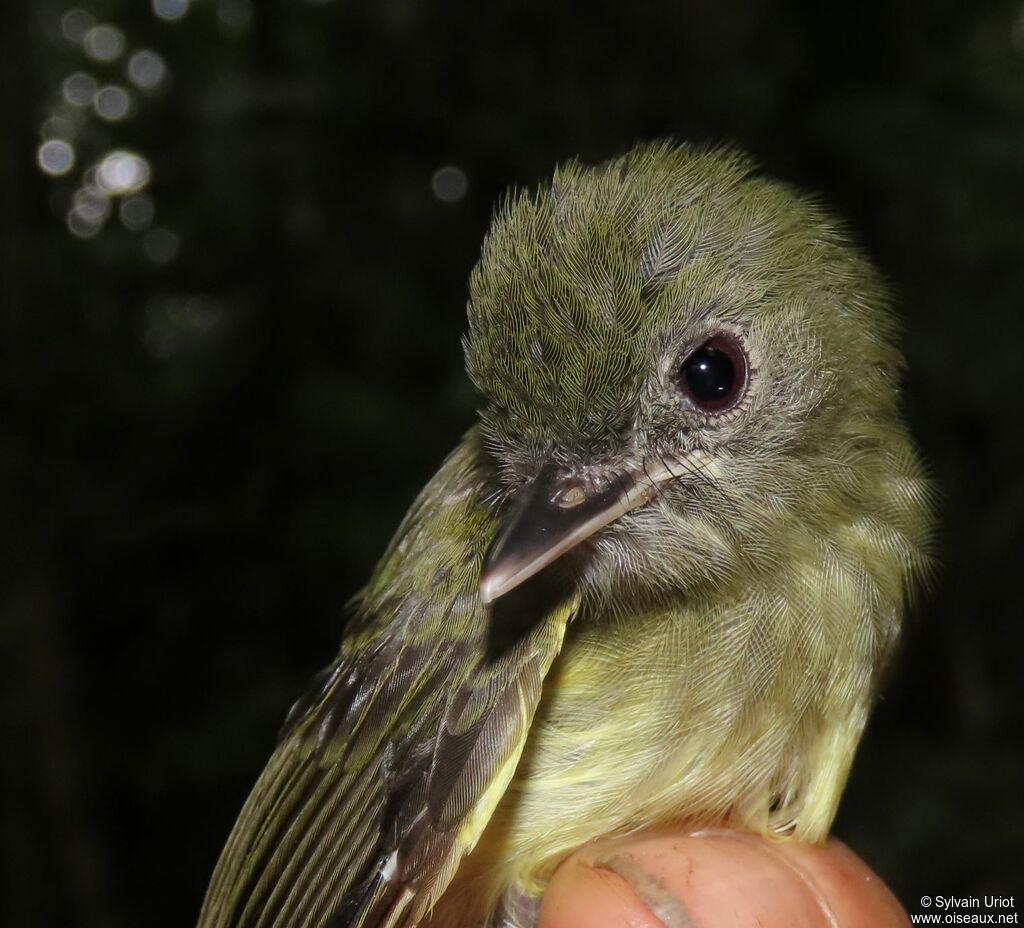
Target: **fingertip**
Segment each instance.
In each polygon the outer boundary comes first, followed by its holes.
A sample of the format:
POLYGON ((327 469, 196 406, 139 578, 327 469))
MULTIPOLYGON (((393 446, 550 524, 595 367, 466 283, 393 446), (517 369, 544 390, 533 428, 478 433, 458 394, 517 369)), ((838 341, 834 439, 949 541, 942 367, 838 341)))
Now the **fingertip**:
POLYGON ((628 840, 600 842, 578 851, 556 873, 542 905, 540 928, 603 928, 609 926, 640 928, 672 928, 693 924, 802 928, 905 928, 909 919, 887 887, 859 858, 837 840, 822 848, 789 842, 769 842, 756 836, 724 831, 686 834, 651 835, 628 840))
POLYGON ((823 847, 792 843, 780 846, 779 850, 795 869, 804 873, 828 903, 840 928, 864 928, 905 926, 909 924, 908 916, 892 892, 871 868, 838 839, 832 839, 823 847))

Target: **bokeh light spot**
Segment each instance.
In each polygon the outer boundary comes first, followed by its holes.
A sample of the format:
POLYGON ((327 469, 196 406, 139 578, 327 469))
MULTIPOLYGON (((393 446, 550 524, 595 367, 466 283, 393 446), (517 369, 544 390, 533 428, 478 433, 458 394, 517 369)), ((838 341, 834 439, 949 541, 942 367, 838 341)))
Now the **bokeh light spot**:
POLYGON ((1019 54, 1024 55, 1024 4, 1019 9, 1011 27, 1011 43, 1015 51, 1019 54))
POLYGON ((85 107, 92 103, 97 90, 97 81, 91 76, 82 72, 77 72, 67 77, 62 86, 62 95, 66 102, 79 107, 85 107))
POLYGON ((117 85, 108 85, 98 91, 93 102, 96 113, 103 119, 109 121, 120 121, 128 115, 131 107, 131 99, 127 89, 117 85))
POLYGON ((233 33, 242 33, 250 26, 252 18, 252 8, 250 0, 218 0, 217 7, 218 18, 227 31, 233 33))
POLYGON ((110 212, 110 205, 109 198, 100 190, 90 185, 86 185, 75 192, 73 199, 73 210, 77 213, 86 221, 93 224, 100 225, 106 220, 110 212))
POLYGON ((128 64, 128 75, 130 80, 141 89, 150 90, 156 87, 164 80, 166 73, 166 65, 163 57, 156 52, 148 49, 144 49, 134 53, 130 58, 128 64))
POLYGON ((127 197, 121 203, 119 209, 119 217, 122 224, 129 231, 143 231, 151 225, 155 212, 155 207, 151 197, 142 194, 127 197))
POLYGON ((435 171, 431 180, 431 188, 435 197, 444 202, 453 203, 463 199, 468 189, 468 179, 466 173, 456 165, 445 165, 435 171))
POLYGON ((166 21, 176 21, 180 19, 188 12, 189 6, 189 0, 152 0, 152 6, 154 14, 159 18, 166 21))
POLYGON ((77 238, 86 239, 94 237, 100 230, 100 224, 90 222, 83 218, 76 210, 73 209, 68 212, 67 219, 67 226, 69 231, 77 238))
POLYGON ((53 176, 61 176, 69 172, 75 164, 75 153, 72 145, 62 139, 52 139, 43 143, 39 148, 37 154, 37 162, 44 173, 53 176))
POLYGON ((150 261, 157 264, 168 264, 177 257, 180 247, 180 240, 177 234, 167 228, 156 228, 147 232, 143 239, 143 252, 150 261))
POLYGON ((76 43, 81 43, 84 39, 87 32, 92 28, 95 23, 94 17, 84 9, 75 8, 64 13, 61 19, 61 32, 67 40, 76 43))
POLYGON ((76 135, 76 124, 69 116, 53 115, 46 119, 41 126, 41 135, 45 140, 54 139, 61 139, 69 141, 76 135))
POLYGON ((223 314, 223 308, 221 304, 212 298, 202 295, 197 295, 188 298, 184 305, 184 323, 198 332, 208 331, 218 324, 223 314))
POLYGON ((200 346, 203 340, 212 335, 220 324, 224 315, 224 305, 212 296, 204 294, 173 294, 159 293, 151 296, 146 302, 142 316, 143 328, 141 334, 142 345, 146 352, 158 360, 166 360, 179 352, 200 346))
POLYGON ((110 200, 101 190, 88 183, 76 191, 72 199, 72 205, 67 215, 67 225, 70 232, 77 237, 85 239, 93 237, 99 232, 110 213, 110 200))
POLYGON ((97 166, 96 179, 98 185, 107 195, 118 196, 139 191, 149 182, 151 171, 149 163, 144 157, 130 151, 116 150, 106 154, 97 166))
POLYGON ((83 46, 87 55, 94 60, 102 62, 108 62, 116 60, 123 53, 125 46, 125 36, 121 30, 111 25, 104 24, 95 26, 86 32, 83 41, 83 46))

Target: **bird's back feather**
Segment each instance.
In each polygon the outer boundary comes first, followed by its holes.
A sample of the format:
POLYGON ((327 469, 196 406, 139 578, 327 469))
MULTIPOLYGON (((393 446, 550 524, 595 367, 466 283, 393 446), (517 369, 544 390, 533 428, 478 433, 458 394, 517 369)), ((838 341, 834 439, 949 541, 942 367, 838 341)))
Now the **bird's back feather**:
POLYGON ((339 657, 317 679, 286 721, 281 741, 245 805, 214 874, 200 918, 200 928, 385 928, 414 925, 443 891, 462 858, 476 843, 515 768, 550 664, 558 652, 573 600, 517 597, 494 608, 483 605, 476 591, 480 562, 493 528, 476 439, 471 435, 423 492, 363 597, 360 613, 339 657), (523 630, 504 646, 494 644, 509 621, 523 630))

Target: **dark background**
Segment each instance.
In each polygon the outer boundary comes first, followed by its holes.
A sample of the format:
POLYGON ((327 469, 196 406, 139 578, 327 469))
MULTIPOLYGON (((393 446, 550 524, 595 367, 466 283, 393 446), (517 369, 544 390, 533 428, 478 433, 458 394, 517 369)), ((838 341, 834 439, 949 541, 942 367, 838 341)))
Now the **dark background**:
POLYGON ((174 926, 192 923, 217 854, 289 703, 336 648, 348 599, 363 582, 409 502, 472 419, 476 402, 460 367, 466 281, 495 200, 509 184, 532 184, 571 154, 599 161, 643 137, 739 141, 773 173, 821 194, 844 215, 892 281, 906 327, 909 417, 944 494, 940 581, 909 635, 905 656, 862 749, 836 830, 875 867, 913 911, 920 895, 1024 892, 1024 770, 1020 591, 1024 491, 1020 404, 1024 284, 1024 10, 1018 2, 895 0, 797 5, 775 1, 612 4, 261 0, 81 0, 94 21, 120 29, 80 37, 89 22, 55 1, 13 5, 0 23, 0 134, 2 333, 0 460, 2 787, 0 918, 5 925, 174 926), (130 91, 130 111, 115 121, 61 97, 65 78, 78 71, 130 91), (90 167, 120 148, 143 156, 152 174, 145 190, 102 197, 90 167), (142 90, 126 77, 126 65, 140 48, 158 52, 167 68, 157 85, 142 90), (74 146, 76 165, 60 177, 40 169, 40 145, 56 137, 74 146))

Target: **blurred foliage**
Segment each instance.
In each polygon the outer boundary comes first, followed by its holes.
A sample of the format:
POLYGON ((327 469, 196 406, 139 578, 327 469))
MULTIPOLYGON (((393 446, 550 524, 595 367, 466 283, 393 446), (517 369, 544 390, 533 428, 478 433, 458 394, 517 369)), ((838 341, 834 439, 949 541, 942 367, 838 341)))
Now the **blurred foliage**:
POLYGON ((274 0, 81 0, 84 10, 124 32, 125 52, 109 62, 91 60, 61 33, 67 6, 48 0, 5 10, 0 36, 2 365, 0 369, 0 529, 4 558, 0 630, 5 652, 1 915, 5 924, 181 925, 193 920, 216 856, 290 701, 337 646, 347 599, 358 589, 413 496, 471 420, 476 401, 460 369, 466 281, 495 200, 509 184, 532 184, 568 155, 601 160, 640 138, 731 139, 754 152, 768 171, 821 194, 840 211, 889 275, 905 320, 910 417, 944 493, 943 565, 861 754, 837 829, 911 905, 920 894, 1021 893, 1024 773, 1020 590, 1024 485, 1016 380, 1024 351, 1024 7, 999 0, 809 4, 748 0, 710 3, 512 4, 274 0), (44 175, 35 160, 69 73, 125 85, 124 62, 138 48, 157 50, 168 67, 160 86, 134 91, 130 116, 114 123, 82 110, 72 136, 79 163, 63 178, 44 175), (152 166, 153 229, 129 232, 112 216, 93 238, 71 236, 64 221, 84 168, 118 148, 139 152, 152 166), (465 197, 446 203, 431 188, 440 166, 456 165, 469 180, 465 197))

